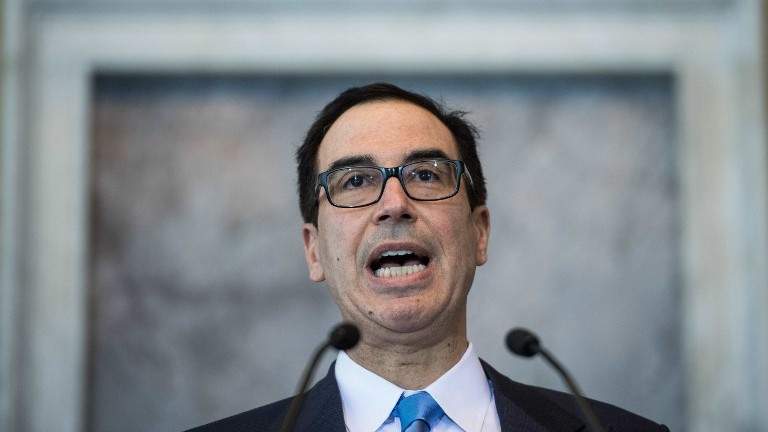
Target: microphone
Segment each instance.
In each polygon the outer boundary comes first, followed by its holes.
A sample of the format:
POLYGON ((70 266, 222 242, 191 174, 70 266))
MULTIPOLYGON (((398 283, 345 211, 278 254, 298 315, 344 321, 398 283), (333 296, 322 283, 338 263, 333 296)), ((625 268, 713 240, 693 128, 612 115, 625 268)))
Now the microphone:
POLYGON ((290 405, 281 427, 280 432, 289 432, 293 431, 302 404, 305 397, 305 392, 311 380, 315 369, 323 353, 330 347, 340 350, 346 350, 355 346, 358 342, 360 338, 360 333, 357 327, 353 324, 344 322, 335 326, 332 330, 327 340, 317 348, 310 362, 304 370, 297 392, 290 405))
POLYGON ((348 323, 342 323, 333 328, 329 336, 328 344, 338 350, 345 350, 353 348, 358 342, 360 337, 360 333, 358 329, 355 325, 348 323))
POLYGON ((510 351, 517 355, 529 358, 541 353, 544 358, 558 373, 572 393, 592 432, 605 432, 597 417, 583 396, 581 391, 576 383, 565 369, 550 352, 541 345, 537 336, 527 329, 521 328, 513 328, 506 336, 506 345, 510 351))

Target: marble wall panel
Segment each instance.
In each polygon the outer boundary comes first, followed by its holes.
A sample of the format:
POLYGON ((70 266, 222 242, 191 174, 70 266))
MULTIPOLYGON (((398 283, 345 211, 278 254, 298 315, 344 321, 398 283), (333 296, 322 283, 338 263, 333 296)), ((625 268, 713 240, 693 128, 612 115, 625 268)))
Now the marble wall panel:
POLYGON ((673 83, 667 76, 378 76, 270 76, 198 77, 98 76, 94 82, 92 176, 89 389, 89 429, 93 431, 176 431, 290 395, 312 349, 339 317, 323 286, 309 283, 302 255, 293 153, 316 112, 341 89, 380 77, 444 100, 449 106, 469 111, 482 133, 480 152, 488 179, 492 226, 490 262, 478 272, 470 299, 470 336, 482 356, 515 379, 561 389, 560 381, 541 363, 512 358, 503 348, 503 336, 511 326, 522 325, 535 329, 576 375, 586 393, 663 421, 676 430, 685 430, 680 328, 681 314, 678 203, 673 83))

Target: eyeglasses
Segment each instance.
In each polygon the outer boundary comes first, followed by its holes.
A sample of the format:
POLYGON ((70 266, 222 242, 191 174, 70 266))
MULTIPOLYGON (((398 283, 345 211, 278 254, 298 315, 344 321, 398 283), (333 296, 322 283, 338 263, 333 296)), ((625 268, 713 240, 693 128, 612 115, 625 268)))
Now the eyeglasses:
POLYGON ((323 188, 330 203, 334 206, 344 208, 353 208, 366 206, 378 202, 383 194, 387 180, 391 177, 398 178, 407 196, 413 200, 424 201, 435 201, 449 198, 459 193, 461 174, 466 174, 470 187, 472 183, 472 179, 463 162, 458 160, 447 160, 438 159, 418 161, 391 168, 368 166, 355 166, 336 168, 319 174, 317 188, 323 188))

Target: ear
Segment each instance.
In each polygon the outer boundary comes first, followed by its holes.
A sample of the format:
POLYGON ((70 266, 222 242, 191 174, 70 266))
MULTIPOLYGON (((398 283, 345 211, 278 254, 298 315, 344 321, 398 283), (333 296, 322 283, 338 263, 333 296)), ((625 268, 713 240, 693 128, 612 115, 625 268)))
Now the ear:
POLYGON ((476 232, 476 265, 479 266, 483 265, 487 260, 487 253, 490 231, 490 217, 488 208, 485 206, 477 206, 472 212, 473 225, 476 232))
POLYGON ((315 282, 322 282, 325 278, 324 271, 320 262, 318 254, 318 228, 314 225, 310 223, 305 223, 302 228, 302 234, 304 245, 304 251, 310 279, 315 282))

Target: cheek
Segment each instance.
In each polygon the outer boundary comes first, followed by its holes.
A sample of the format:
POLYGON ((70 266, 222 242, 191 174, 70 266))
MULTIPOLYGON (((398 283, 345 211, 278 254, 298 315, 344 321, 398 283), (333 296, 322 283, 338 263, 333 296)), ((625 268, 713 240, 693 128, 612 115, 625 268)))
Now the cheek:
POLYGON ((471 217, 471 214, 465 206, 458 206, 451 208, 450 212, 446 213, 439 226, 440 234, 446 236, 446 240, 456 248, 463 248, 474 240, 475 232, 471 217))
POLYGON ((322 228, 324 230, 320 247, 320 259, 325 267, 333 270, 330 275, 338 274, 341 278, 356 267, 356 255, 357 245, 355 231, 352 224, 338 218, 333 222, 324 224, 322 228))
POLYGON ((328 230, 323 238, 320 248, 320 259, 324 267, 329 269, 333 269, 333 271, 329 272, 331 276, 336 273, 341 263, 341 256, 342 252, 338 242, 340 239, 337 233, 330 230, 328 230))
POLYGON ((438 228, 444 252, 448 259, 447 265, 452 266, 461 273, 462 270, 474 265, 476 237, 476 233, 470 219, 462 213, 462 214, 449 219, 450 221, 443 224, 438 228))

